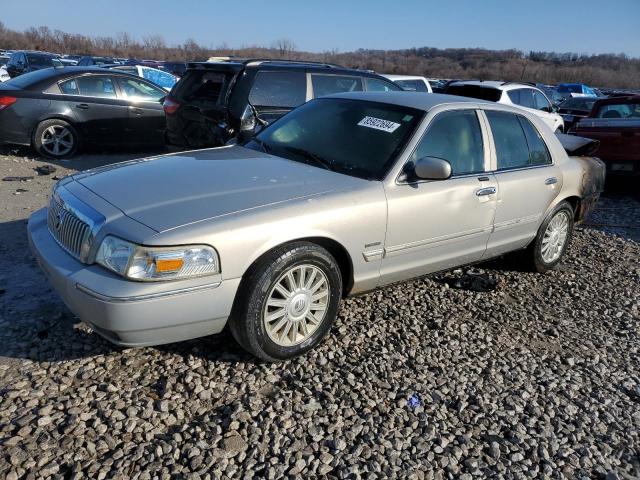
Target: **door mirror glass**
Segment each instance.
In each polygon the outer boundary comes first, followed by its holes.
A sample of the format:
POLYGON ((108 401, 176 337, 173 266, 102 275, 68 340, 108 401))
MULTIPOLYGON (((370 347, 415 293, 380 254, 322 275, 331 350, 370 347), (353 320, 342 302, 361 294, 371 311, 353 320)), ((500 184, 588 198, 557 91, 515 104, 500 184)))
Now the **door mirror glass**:
POLYGON ((446 160, 435 157, 423 157, 415 162, 414 169, 415 176, 420 179, 429 180, 445 180, 451 177, 452 171, 451 164, 446 160))

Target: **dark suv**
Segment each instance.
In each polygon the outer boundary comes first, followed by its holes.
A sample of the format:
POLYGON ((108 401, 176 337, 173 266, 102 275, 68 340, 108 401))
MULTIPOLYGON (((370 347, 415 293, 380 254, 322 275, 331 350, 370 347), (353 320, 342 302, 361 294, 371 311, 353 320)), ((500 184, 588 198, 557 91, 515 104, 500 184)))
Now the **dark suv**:
POLYGON ((263 126, 272 122, 294 108, 314 98, 341 92, 356 91, 397 91, 402 89, 391 81, 370 71, 357 70, 329 64, 278 60, 251 60, 242 61, 189 63, 185 74, 163 101, 167 125, 166 141, 171 149, 212 147, 222 145, 234 138, 241 142, 249 138, 263 126))
POLYGON ((9 76, 13 78, 22 74, 45 68, 49 68, 55 66, 62 66, 62 64, 59 60, 57 55, 49 53, 37 51, 17 51, 12 53, 5 67, 9 76))

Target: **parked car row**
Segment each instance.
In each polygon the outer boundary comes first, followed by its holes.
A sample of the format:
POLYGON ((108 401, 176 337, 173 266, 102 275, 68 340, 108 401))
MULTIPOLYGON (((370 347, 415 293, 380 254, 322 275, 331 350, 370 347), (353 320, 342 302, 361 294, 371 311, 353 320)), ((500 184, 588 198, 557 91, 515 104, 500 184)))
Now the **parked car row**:
MULTIPOLYGON (((171 150, 194 149, 246 142, 262 129, 293 109, 310 100, 341 92, 378 92, 408 90, 427 94, 434 90, 430 80, 419 76, 379 75, 371 71, 351 69, 332 64, 295 61, 255 59, 212 59, 216 61, 190 63, 180 79, 168 72, 151 67, 152 61, 109 63, 88 67, 65 67, 55 55, 41 52, 13 52, 9 63, 22 72, 0 89, 0 142, 31 145, 43 155, 60 158, 71 156, 84 144, 166 146, 171 150)), ((542 91, 552 87, 518 82, 450 80, 436 87, 446 94, 515 106, 539 117, 553 133, 576 133, 597 138, 601 143, 599 154, 607 163, 612 173, 635 173, 637 160, 637 100, 621 97, 610 105, 631 105, 599 111, 602 105, 594 90, 579 84, 564 85, 572 95, 557 106, 542 91)), ((78 63, 118 61, 109 57, 78 58, 78 63)))

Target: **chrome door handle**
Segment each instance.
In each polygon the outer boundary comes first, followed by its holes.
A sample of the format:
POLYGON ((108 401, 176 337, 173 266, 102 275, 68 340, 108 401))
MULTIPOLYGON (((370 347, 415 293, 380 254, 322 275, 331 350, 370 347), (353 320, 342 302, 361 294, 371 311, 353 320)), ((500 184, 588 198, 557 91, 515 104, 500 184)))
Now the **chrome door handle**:
POLYGON ((76 104, 76 108, 81 109, 89 109, 89 105, 84 103, 80 103, 82 104, 76 104))
POLYGON ((491 195, 496 193, 496 187, 487 187, 479 189, 476 192, 477 197, 491 195))
POLYGON ((134 114, 137 115, 141 115, 143 114, 143 110, 142 109, 137 107, 129 106, 129 110, 134 114))
POLYGON ((550 177, 545 180, 545 185, 551 185, 556 184, 558 180, 557 179, 556 177, 550 177))

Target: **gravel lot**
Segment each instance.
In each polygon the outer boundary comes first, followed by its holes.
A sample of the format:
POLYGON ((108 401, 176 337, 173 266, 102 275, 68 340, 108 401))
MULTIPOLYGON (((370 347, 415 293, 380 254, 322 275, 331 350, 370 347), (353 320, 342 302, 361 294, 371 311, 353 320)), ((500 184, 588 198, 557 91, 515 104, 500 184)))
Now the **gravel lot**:
POLYGON ((142 156, 138 154, 85 155, 71 161, 51 163, 31 158, 28 150, 0 150, 1 176, 35 176, 28 182, 0 181, 0 478, 279 478, 286 477, 379 478, 640 478, 640 196, 622 192, 606 195, 587 227, 577 230, 569 255, 558 272, 542 275, 521 271, 513 260, 506 259, 479 266, 498 280, 496 289, 484 293, 448 287, 461 271, 408 282, 345 301, 330 337, 320 347, 303 358, 277 365, 259 364, 241 350, 228 333, 165 347, 120 350, 107 343, 72 317, 50 288, 27 250, 25 227, 27 215, 44 205, 53 180, 73 170, 142 156), (54 164, 58 170, 50 176, 37 176, 34 167, 54 164))

